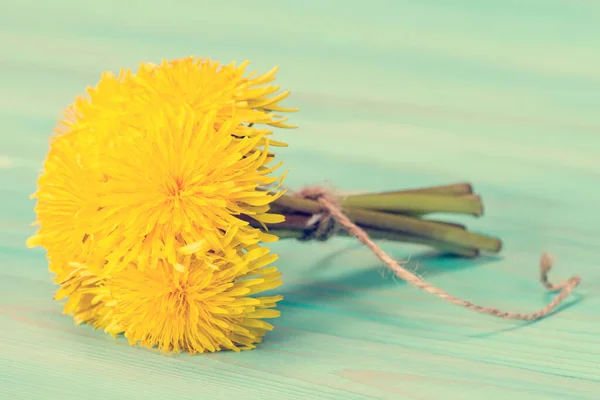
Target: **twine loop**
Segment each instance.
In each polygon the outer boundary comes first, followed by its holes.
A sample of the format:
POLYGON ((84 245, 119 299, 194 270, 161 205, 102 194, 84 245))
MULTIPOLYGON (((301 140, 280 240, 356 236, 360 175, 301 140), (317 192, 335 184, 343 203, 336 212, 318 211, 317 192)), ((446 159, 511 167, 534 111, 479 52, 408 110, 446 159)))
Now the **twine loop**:
MULTIPOLYGON (((330 211, 324 207, 321 213, 313 215, 313 217, 308 220, 304 234, 297 240, 302 241, 317 241, 324 242, 335 236, 340 231, 340 225, 337 219, 332 216, 330 211)), ((339 205, 334 196, 324 188, 318 187, 308 187, 297 193, 299 197, 317 201, 321 198, 326 198, 333 204, 339 205)))

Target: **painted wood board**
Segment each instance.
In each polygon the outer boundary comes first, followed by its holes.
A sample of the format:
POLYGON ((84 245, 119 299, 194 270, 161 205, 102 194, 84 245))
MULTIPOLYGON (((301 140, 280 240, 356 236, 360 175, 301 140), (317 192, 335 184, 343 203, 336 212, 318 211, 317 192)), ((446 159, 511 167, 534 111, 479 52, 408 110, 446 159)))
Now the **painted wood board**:
POLYGON ((0 242, 0 399, 215 399, 239 397, 249 399, 600 399, 600 217, 597 210, 600 188, 600 3, 589 1, 541 0, 491 2, 471 0, 271 1, 74 1, 2 0, 0 8, 0 242), (281 242, 275 246, 284 276, 282 316, 259 349, 250 352, 170 357, 131 347, 121 338, 114 340, 87 327, 76 327, 52 299, 53 290, 43 251, 26 249, 24 240, 33 233, 33 201, 28 200, 47 149, 47 141, 63 108, 105 71, 189 55, 208 57, 224 62, 249 60, 259 72, 280 65, 279 84, 294 91, 288 103, 303 110, 292 119, 301 129, 280 133, 291 146, 279 152, 290 171, 289 186, 328 182, 343 190, 380 190, 470 181, 484 198, 487 213, 483 219, 464 218, 472 229, 504 238, 505 247, 500 257, 486 257, 473 261, 441 257, 420 246, 384 243, 384 248, 433 283, 471 301, 512 310, 533 311, 552 299, 537 282, 538 256, 546 249, 559 258, 552 276, 557 280, 579 273, 584 283, 559 314, 535 323, 503 321, 465 311, 434 298, 394 279, 367 250, 346 238, 320 244, 281 242))

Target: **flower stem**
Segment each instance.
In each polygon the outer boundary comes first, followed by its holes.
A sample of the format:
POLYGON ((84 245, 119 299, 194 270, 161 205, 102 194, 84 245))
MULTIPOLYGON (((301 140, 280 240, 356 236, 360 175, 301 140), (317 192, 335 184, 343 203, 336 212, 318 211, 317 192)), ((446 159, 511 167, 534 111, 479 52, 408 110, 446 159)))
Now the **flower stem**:
MULTIPOLYGON (((408 189, 397 191, 393 191, 373 193, 376 195, 401 194, 421 193, 428 194, 449 195, 456 196, 473 194, 472 184, 466 183, 458 183, 448 185, 420 188, 412 189, 408 189)), ((360 196, 364 194, 356 194, 355 196, 360 196)))
POLYGON ((400 233, 407 233, 430 238, 455 245, 464 247, 475 248, 482 251, 499 252, 501 248, 501 241, 497 239, 475 233, 449 225, 408 216, 390 214, 374 211, 358 209, 350 209, 345 212, 350 219, 355 221, 365 226, 394 231, 400 233))
MULTIPOLYGON (((425 220, 414 217, 351 207, 343 207, 345 214, 354 222, 365 227, 394 232, 400 234, 416 236, 435 240, 444 243, 460 247, 477 249, 482 251, 499 252, 501 248, 501 240, 478 234, 447 224, 425 220)), ((286 195, 278 199, 275 203, 281 208, 310 215, 319 214, 322 209, 318 202, 300 197, 286 195)))
MULTIPOLYGON (((361 226, 362 229, 366 231, 369 236, 374 239, 420 244, 435 248, 446 253, 468 258, 473 258, 479 255, 479 250, 472 248, 468 248, 438 241, 430 238, 372 228, 365 227, 361 226)), ((282 223, 268 225, 269 232, 276 235, 281 239, 300 239, 305 235, 307 228, 307 224, 312 215, 304 214, 290 214, 285 216, 286 220, 282 223)), ((337 233, 340 237, 349 235, 344 229, 337 233)), ((261 227, 257 222, 250 219, 246 219, 255 227, 261 227)))
POLYGON ((480 196, 476 195, 445 195, 416 192, 408 193, 396 192, 398 193, 374 194, 370 194, 351 196, 342 199, 342 207, 348 207, 388 212, 393 213, 414 213, 418 214, 439 213, 448 213, 465 214, 479 216, 483 214, 483 207, 480 196))

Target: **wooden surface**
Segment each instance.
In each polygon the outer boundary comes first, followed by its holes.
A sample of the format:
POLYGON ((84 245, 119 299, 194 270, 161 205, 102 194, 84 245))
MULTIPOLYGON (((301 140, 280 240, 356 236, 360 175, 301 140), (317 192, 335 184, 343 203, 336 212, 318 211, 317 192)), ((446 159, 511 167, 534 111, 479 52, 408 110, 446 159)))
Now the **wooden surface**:
POLYGON ((5 399, 470 399, 600 399, 600 215, 600 2, 557 0, 479 0, 259 1, 147 0, 143 1, 0 0, 0 369, 0 398, 5 399), (465 219, 473 229, 504 238, 506 246, 501 256, 469 261, 439 257, 418 246, 385 243, 384 248, 435 284, 470 300, 511 310, 534 311, 551 298, 537 282, 538 257, 545 249, 559 258, 552 277, 560 279, 579 273, 584 282, 567 307, 548 319, 531 324, 497 320, 450 306, 392 278, 369 252, 350 239, 310 245, 290 241, 276 244, 284 277, 282 315, 258 351, 170 357, 127 346, 123 339, 113 340, 60 314, 60 306, 52 301, 53 289, 42 250, 26 250, 24 242, 33 231, 33 202, 28 200, 47 149, 47 140, 62 109, 89 84, 95 84, 102 71, 188 55, 205 56, 224 62, 250 60, 260 72, 279 64, 279 84, 294 91, 288 104, 303 108, 293 119, 302 129, 280 133, 292 145, 279 153, 291 170, 288 185, 329 182, 344 190, 392 189, 469 180, 484 197, 487 215, 481 220, 465 219))

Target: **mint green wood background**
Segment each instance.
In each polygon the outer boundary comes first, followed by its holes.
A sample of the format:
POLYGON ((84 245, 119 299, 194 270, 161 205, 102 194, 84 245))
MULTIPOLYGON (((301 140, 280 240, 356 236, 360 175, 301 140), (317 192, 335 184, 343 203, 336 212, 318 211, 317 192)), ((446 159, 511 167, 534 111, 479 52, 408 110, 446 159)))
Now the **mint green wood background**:
POLYGON ((143 1, 1 0, 0 5, 0 359, 0 398, 8 399, 435 399, 600 399, 600 216, 600 2, 579 0, 479 0, 259 1, 147 0, 143 1), (289 241, 276 245, 285 279, 282 319, 258 351, 171 358, 129 346, 86 327, 75 327, 51 299, 53 292, 42 251, 26 250, 24 240, 32 233, 33 203, 28 200, 47 147, 47 139, 61 110, 88 84, 94 84, 102 71, 189 55, 205 56, 224 62, 250 60, 259 71, 280 65, 279 83, 295 92, 289 103, 303 108, 294 120, 302 129, 280 133, 292 146, 280 152, 290 169, 289 186, 328 181, 345 190, 389 189, 470 180, 484 197, 487 211, 483 220, 467 220, 473 229, 501 236, 507 243, 501 257, 468 261, 437 257, 417 245, 385 244, 385 248, 434 283, 473 301, 512 310, 535 310, 551 299, 536 281, 539 252, 547 249, 557 255, 556 280, 580 273, 584 282, 568 308, 546 320, 529 324, 496 320, 447 305, 392 278, 369 253, 349 239, 309 245, 289 241))

